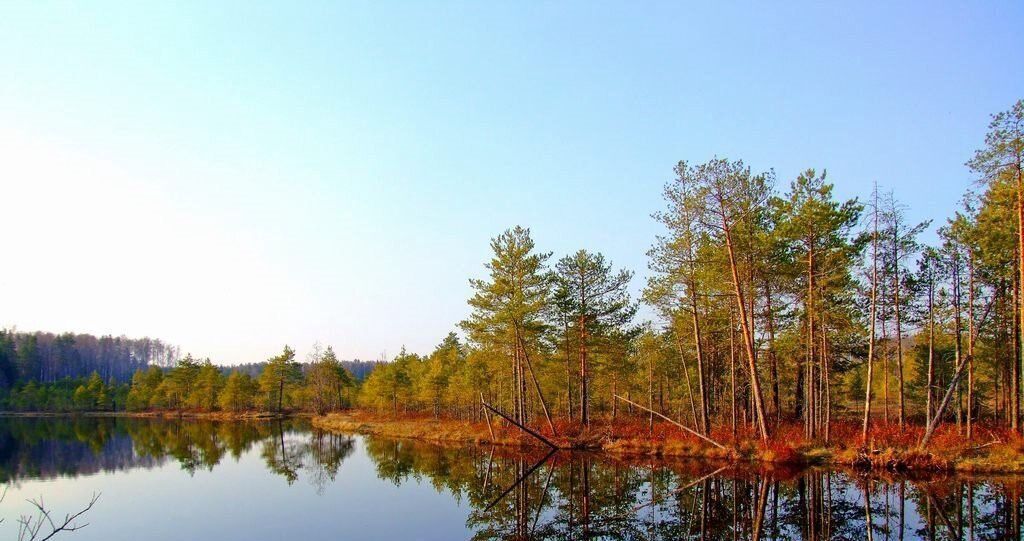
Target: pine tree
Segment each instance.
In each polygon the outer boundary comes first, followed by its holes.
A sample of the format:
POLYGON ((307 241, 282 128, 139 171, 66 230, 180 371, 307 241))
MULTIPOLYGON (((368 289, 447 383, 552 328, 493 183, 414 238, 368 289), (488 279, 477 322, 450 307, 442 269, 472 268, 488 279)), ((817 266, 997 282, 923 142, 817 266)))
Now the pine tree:
POLYGON ((473 297, 468 301, 473 310, 471 317, 459 325, 469 333, 471 340, 484 347, 497 347, 505 350, 511 361, 511 392, 512 418, 524 425, 528 420, 527 397, 527 379, 531 379, 550 427, 554 430, 545 401, 528 355, 528 339, 544 330, 543 314, 547 307, 550 291, 550 278, 546 270, 546 263, 551 253, 537 253, 529 229, 517 226, 490 240, 494 257, 485 265, 489 272, 488 280, 471 279, 470 284, 474 291, 473 297))
MULTIPOLYGON (((985 147, 977 151, 973 159, 967 163, 969 168, 980 175, 991 189, 999 184, 1008 184, 1013 186, 1016 228, 1016 256, 1014 263, 1018 290, 1024 282, 1024 176, 1022 176, 1022 162, 1024 162, 1024 100, 1019 100, 1007 111, 998 113, 992 117, 985 139, 985 147)), ((1014 361, 1011 397, 1011 428, 1016 431, 1020 431, 1020 389, 1021 353, 1024 349, 1019 347, 1018 356, 1014 361)), ((1020 337, 1024 327, 1024 295, 1017 295, 1017 302, 1015 308, 1017 315, 1017 335, 1014 339, 1024 343, 1020 337)))
POLYGON ((850 270, 857 247, 852 236, 852 230, 858 221, 862 207, 855 199, 840 203, 832 196, 832 185, 825 181, 825 173, 819 175, 813 170, 807 170, 797 177, 784 198, 775 200, 778 215, 782 216, 778 226, 780 236, 791 250, 793 262, 803 262, 803 270, 794 281, 802 284, 803 311, 805 366, 804 395, 805 431, 808 438, 824 436, 827 441, 831 410, 829 396, 831 385, 830 379, 829 330, 830 313, 835 309, 830 301, 841 297, 841 289, 848 285, 850 270))
POLYGON ((281 354, 269 359, 259 379, 259 387, 263 397, 265 408, 275 412, 283 412, 286 396, 291 387, 300 380, 301 376, 298 366, 295 361, 295 352, 286 344, 281 354))
POLYGON ((563 258, 556 263, 556 297, 562 300, 563 308, 575 325, 578 344, 578 354, 580 374, 580 420, 586 426, 590 425, 589 389, 591 370, 588 353, 594 342, 611 336, 629 323, 636 312, 637 307, 630 299, 627 289, 633 274, 625 269, 613 273, 611 263, 606 263, 603 255, 580 250, 574 254, 563 258))
POLYGON ((238 371, 232 371, 227 378, 224 386, 218 398, 218 405, 223 410, 233 412, 240 412, 250 409, 253 405, 256 388, 256 384, 249 375, 238 371))
POLYGON ((756 267, 751 263, 759 228, 764 224, 765 205, 771 193, 774 177, 772 173, 755 174, 741 161, 730 161, 716 158, 704 164, 691 166, 681 161, 677 168, 680 198, 679 204, 686 208, 687 215, 692 216, 695 230, 706 232, 724 251, 728 269, 727 282, 730 287, 741 332, 742 350, 745 358, 755 424, 762 440, 767 441, 769 434, 759 374, 753 312, 752 308, 756 303, 756 292, 754 288, 756 267))

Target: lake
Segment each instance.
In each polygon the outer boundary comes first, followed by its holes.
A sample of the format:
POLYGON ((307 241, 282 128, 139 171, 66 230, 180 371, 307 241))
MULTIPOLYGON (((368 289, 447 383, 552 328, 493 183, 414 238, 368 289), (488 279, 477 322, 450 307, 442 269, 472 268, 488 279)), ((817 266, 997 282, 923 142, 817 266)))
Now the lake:
POLYGON ((97 417, 49 418, 0 417, 0 482, 8 488, 0 509, 0 539, 16 538, 18 516, 32 511, 26 499, 41 498, 56 516, 81 509, 96 492, 101 496, 85 517, 88 527, 56 537, 72 541, 138 539, 159 540, 302 540, 613 539, 1021 539, 1020 512, 1024 477, 990 478, 938 475, 920 477, 866 476, 837 471, 734 468, 715 463, 652 459, 624 459, 586 453, 529 451, 483 446, 440 446, 417 441, 321 432, 302 421, 225 422, 97 417))

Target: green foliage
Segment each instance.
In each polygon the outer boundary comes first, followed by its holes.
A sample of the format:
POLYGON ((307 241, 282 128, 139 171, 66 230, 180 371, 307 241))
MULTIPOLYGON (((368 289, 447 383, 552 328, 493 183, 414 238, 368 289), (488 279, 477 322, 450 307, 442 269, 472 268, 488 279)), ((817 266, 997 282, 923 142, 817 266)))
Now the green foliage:
POLYGON ((284 411, 285 407, 290 406, 289 395, 297 383, 301 382, 301 375, 298 364, 296 363, 294 350, 286 345, 280 355, 270 358, 259 378, 259 389, 263 408, 268 411, 279 412, 284 411))
POLYGON ((233 371, 227 378, 224 386, 218 398, 218 405, 223 411, 238 412, 245 411, 254 407, 254 403, 257 390, 256 382, 247 374, 235 371, 233 371))
POLYGON ((404 346, 398 356, 391 362, 380 365, 372 372, 363 385, 361 396, 361 400, 364 405, 380 410, 391 409, 397 413, 401 404, 406 409, 413 405, 413 375, 420 372, 421 358, 417 355, 407 353, 404 346))
POLYGON ((216 367, 207 359, 199 368, 194 384, 188 396, 187 403, 188 407, 205 411, 212 411, 218 406, 218 395, 224 385, 224 378, 218 368, 216 367))
POLYGON ((305 390, 312 410, 321 415, 347 406, 350 402, 350 394, 355 385, 354 377, 344 368, 331 347, 329 346, 321 356, 315 353, 306 375, 306 383, 305 390))

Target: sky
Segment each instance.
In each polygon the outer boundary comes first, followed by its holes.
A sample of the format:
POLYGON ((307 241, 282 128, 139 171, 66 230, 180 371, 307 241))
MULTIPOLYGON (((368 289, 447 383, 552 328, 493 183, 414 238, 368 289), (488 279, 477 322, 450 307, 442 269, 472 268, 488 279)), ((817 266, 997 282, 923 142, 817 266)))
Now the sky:
POLYGON ((515 225, 530 227, 539 249, 561 256, 581 248, 603 252, 616 266, 634 270, 633 292, 641 291, 647 274, 646 252, 660 230, 650 215, 662 207, 661 191, 678 160, 742 159, 756 170, 774 169, 782 190, 804 168, 826 169, 839 197, 866 197, 875 181, 907 206, 909 219, 943 222, 973 181, 963 164, 983 142, 989 116, 1024 98, 1021 2, 710 3, 706 6, 669 2, 11 2, 0 4, 0 327, 156 337, 223 365, 264 360, 289 343, 302 357, 314 342, 333 346, 342 358, 375 359, 407 349, 426 354, 468 314, 469 277, 484 277, 490 238, 515 225))

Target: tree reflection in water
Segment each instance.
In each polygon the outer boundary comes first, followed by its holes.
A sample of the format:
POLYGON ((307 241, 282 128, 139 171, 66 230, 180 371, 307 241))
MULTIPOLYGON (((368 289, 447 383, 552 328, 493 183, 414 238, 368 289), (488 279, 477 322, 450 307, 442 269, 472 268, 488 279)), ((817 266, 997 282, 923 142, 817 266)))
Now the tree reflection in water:
POLYGON ((0 418, 0 483, 160 466, 176 461, 187 473, 212 469, 229 455, 235 459, 257 450, 268 471, 292 483, 304 477, 320 495, 335 481, 344 461, 358 450, 371 458, 379 478, 399 487, 410 482, 425 483, 470 508, 466 524, 475 539, 781 539, 875 539, 880 540, 1019 539, 1022 478, 937 475, 910 477, 863 476, 847 472, 814 469, 798 471, 733 467, 704 462, 620 459, 585 453, 530 451, 472 446, 440 446, 417 441, 364 437, 358 446, 356 437, 313 430, 303 421, 225 422, 80 417, 53 419, 0 418))

